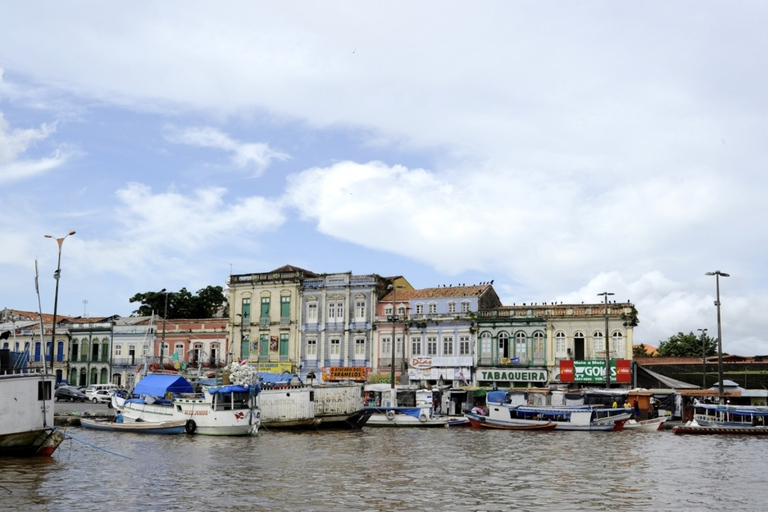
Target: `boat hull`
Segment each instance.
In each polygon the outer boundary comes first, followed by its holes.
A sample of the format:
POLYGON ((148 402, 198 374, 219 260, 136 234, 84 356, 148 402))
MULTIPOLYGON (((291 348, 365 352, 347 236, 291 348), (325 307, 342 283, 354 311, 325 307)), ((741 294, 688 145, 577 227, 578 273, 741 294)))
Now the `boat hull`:
POLYGON ((448 427, 449 423, 448 417, 442 416, 430 417, 426 409, 412 408, 368 408, 371 414, 369 419, 366 424, 367 427, 427 428, 444 427, 448 427))
MULTIPOLYGON (((53 401, 55 377, 18 368, 6 368, 4 363, 6 358, 4 353, 0 363, 3 368, 0 373, 0 456, 28 457, 33 456, 51 456, 65 438, 64 434, 54 428, 53 401)), ((19 353, 2 350, 8 353, 8 358, 15 357, 19 353)))
POLYGON ((768 435, 768 427, 758 426, 760 427, 731 427, 709 426, 677 426, 672 429, 674 434, 709 435, 768 435))
POLYGON ((634 420, 628 420, 624 425, 624 430, 652 431, 657 431, 662 429, 665 422, 668 420, 668 416, 661 417, 645 420, 638 421, 634 420))
POLYGON ((161 405, 136 402, 131 400, 119 401, 113 399, 113 406, 122 412, 128 422, 142 421, 156 423, 164 423, 178 421, 183 421, 185 425, 185 431, 190 434, 217 436, 242 436, 255 435, 260 425, 258 410, 251 411, 247 409, 217 411, 211 409, 210 404, 202 400, 197 401, 192 399, 174 401, 173 404, 161 405))
POLYGON ((0 456, 18 457, 51 456, 66 437, 60 432, 52 428, 41 429, 10 434, 0 435, 0 456))
POLYGON ((82 418, 81 421, 81 426, 88 429, 103 431, 132 433, 143 434, 163 434, 167 435, 184 434, 187 421, 158 422, 135 422, 119 423, 112 421, 102 421, 82 418))

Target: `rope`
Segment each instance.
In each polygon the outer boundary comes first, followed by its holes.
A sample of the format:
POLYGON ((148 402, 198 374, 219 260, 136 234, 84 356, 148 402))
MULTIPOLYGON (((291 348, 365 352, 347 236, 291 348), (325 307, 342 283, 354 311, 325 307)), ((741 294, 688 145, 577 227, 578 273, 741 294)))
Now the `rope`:
POLYGON ((98 450, 114 455, 128 459, 132 461, 132 458, 121 454, 104 449, 82 440, 70 435, 63 431, 57 429, 53 427, 51 427, 54 431, 58 432, 68 438, 79 442, 85 445, 98 450))

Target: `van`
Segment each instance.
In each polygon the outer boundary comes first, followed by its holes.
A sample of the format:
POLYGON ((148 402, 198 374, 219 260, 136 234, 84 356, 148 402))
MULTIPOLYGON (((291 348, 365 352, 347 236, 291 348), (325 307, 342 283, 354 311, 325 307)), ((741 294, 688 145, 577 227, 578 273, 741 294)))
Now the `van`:
POLYGON ((120 388, 115 384, 93 384, 88 386, 87 386, 85 390, 85 394, 89 401, 95 397, 93 395, 100 390, 112 391, 116 391, 120 388))

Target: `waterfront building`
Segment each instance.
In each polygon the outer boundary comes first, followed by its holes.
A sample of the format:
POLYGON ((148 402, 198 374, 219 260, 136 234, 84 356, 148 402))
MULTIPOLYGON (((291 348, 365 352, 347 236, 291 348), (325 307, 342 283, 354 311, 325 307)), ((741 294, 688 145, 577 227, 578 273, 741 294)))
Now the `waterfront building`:
POLYGON ((378 307, 377 335, 379 354, 379 372, 385 371, 393 363, 401 368, 399 374, 408 376, 408 381, 426 386, 442 384, 457 387, 470 384, 474 378, 477 317, 478 310, 500 307, 501 302, 491 284, 444 286, 414 290, 403 289, 391 290, 381 300, 378 307), (396 321, 391 321, 394 309, 396 321), (395 352, 394 360, 392 354, 393 347, 395 352))
POLYGON ((80 317, 67 319, 61 322, 62 327, 57 327, 57 337, 60 328, 66 329, 69 334, 69 354, 66 373, 68 382, 75 386, 86 386, 92 384, 105 384, 110 382, 111 349, 113 336, 113 327, 115 320, 119 319, 118 314, 104 318, 84 318, 80 317))
POLYGON ((111 375, 110 382, 124 388, 132 389, 138 380, 137 375, 142 371, 142 366, 148 364, 150 356, 154 356, 153 349, 156 328, 154 318, 149 316, 142 317, 123 317, 115 319, 113 329, 113 337, 111 353, 111 375))
MULTIPOLYGON (((552 386, 563 383, 575 387, 605 385, 605 376, 597 373, 605 370, 606 308, 605 303, 589 304, 548 304, 544 303, 495 307, 478 311, 478 375, 477 384, 502 387, 533 387, 552 386), (576 380, 572 380, 574 365, 587 371, 576 374, 576 380), (564 368, 571 368, 565 374, 560 370, 564 368)), ((629 384, 629 369, 632 358, 633 329, 637 322, 637 311, 631 303, 614 303, 607 304, 609 351, 613 383, 629 384)))
POLYGON ((357 275, 347 272, 307 277, 302 281, 300 299, 301 337, 299 374, 303 378, 315 378, 323 382, 342 380, 354 380, 365 381, 369 372, 376 361, 377 353, 374 349, 374 329, 378 299, 392 281, 373 274, 357 275))
POLYGON ((230 313, 230 340, 238 340, 232 344, 232 354, 234 359, 247 361, 256 366, 260 372, 283 372, 298 373, 300 366, 300 308, 299 308, 301 285, 305 278, 317 278, 317 273, 287 265, 269 272, 235 275, 230 275, 228 282, 230 313))
POLYGON ((156 330, 157 334, 153 338, 153 357, 150 366, 155 365, 160 368, 171 370, 180 370, 190 374, 196 372, 200 375, 206 375, 210 372, 225 367, 228 361, 228 355, 230 351, 228 333, 229 322, 227 318, 210 318, 208 319, 187 319, 161 320, 157 322, 156 330))
MULTIPOLYGON (((40 329, 40 313, 5 308, 0 311, 0 332, 8 332, 8 338, 1 341, 2 348, 27 354, 29 368, 42 368, 44 364, 50 372, 51 366, 51 338, 53 334, 53 315, 47 314, 42 315, 44 334, 41 338, 40 329)), ((67 373, 68 335, 67 329, 61 324, 70 317, 57 317, 59 324, 56 329, 56 341, 54 345, 54 353, 53 372, 56 376, 56 382, 60 382, 67 373)))

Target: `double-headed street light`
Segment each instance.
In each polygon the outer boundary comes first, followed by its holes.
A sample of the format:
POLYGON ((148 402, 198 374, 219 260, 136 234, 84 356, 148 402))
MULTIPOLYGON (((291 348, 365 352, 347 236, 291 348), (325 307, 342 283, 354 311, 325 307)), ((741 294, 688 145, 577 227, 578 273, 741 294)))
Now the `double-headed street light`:
POLYGON ((706 275, 710 276, 712 275, 716 276, 716 299, 715 303, 717 310, 718 349, 718 378, 719 382, 718 386, 719 400, 720 404, 724 403, 723 367, 722 364, 722 340, 720 304, 720 294, 719 281, 720 277, 730 277, 730 275, 719 270, 712 272, 706 272, 706 275))
MULTIPOLYGON (((50 363, 51 373, 54 374, 54 351, 56 342, 55 337, 57 318, 57 308, 59 284, 61 269, 61 257, 62 245, 65 239, 69 236, 73 235, 77 232, 73 230, 63 237, 55 239, 58 245, 58 254, 57 269, 54 274, 54 278, 56 281, 55 290, 54 309, 53 316, 52 337, 50 353, 50 363)), ((44 238, 54 238, 53 236, 45 234, 44 238)))
POLYGON ((605 321, 605 334, 604 338, 605 344, 605 352, 606 374, 606 388, 610 388, 611 384, 610 361, 609 332, 608 297, 615 294, 611 292, 603 292, 598 294, 598 296, 604 296, 604 301, 605 307, 604 311, 605 321))

